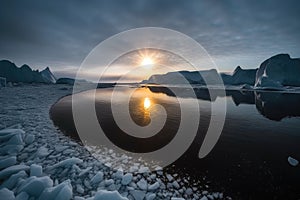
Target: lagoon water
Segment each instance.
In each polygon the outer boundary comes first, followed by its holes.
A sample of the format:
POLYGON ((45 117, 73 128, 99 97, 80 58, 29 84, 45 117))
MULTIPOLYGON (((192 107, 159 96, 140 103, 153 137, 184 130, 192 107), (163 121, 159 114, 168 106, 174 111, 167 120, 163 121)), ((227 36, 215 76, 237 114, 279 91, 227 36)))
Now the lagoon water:
MULTIPOLYGON (((199 128, 192 144, 184 154, 164 170, 184 176, 188 175, 194 182, 208 182, 212 188, 221 189, 227 194, 235 198, 252 199, 264 198, 269 199, 295 199, 300 197, 300 166, 291 166, 288 161, 289 156, 300 160, 300 94, 292 94, 276 92, 226 91, 226 95, 210 97, 207 89, 194 89, 196 97, 189 96, 186 88, 175 88, 177 96, 167 87, 151 86, 138 88, 126 86, 117 86, 119 95, 116 103, 129 109, 132 120, 139 126, 146 126, 156 117, 160 117, 161 113, 154 105, 159 104, 164 107, 167 117, 163 127, 157 134, 152 135, 146 131, 142 133, 144 138, 135 137, 127 134, 119 127, 114 119, 111 107, 111 96, 114 88, 107 88, 97 89, 95 97, 95 105, 98 121, 109 140, 120 148, 130 152, 139 153, 151 152, 161 148, 172 141, 176 135, 181 119, 180 105, 185 104, 189 109, 194 110, 193 102, 197 102, 200 108, 200 117, 199 128), (227 108, 226 119, 221 136, 212 150, 207 156, 201 159, 198 156, 199 150, 203 142, 211 117, 211 106, 217 99, 226 102, 227 108), (125 96, 132 93, 129 103, 125 101, 125 96)), ((56 126, 71 137, 80 140, 73 122, 72 109, 72 96, 68 96, 59 100, 50 110, 50 116, 56 126)), ((80 96, 77 106, 84 106, 84 102, 93 97, 93 91, 86 91, 74 95, 80 96)), ((92 138, 90 142, 96 145, 104 145, 92 138)), ((119 113, 121 118, 127 116, 123 113, 119 113)), ((88 130, 86 134, 91 134, 92 130, 88 130)))

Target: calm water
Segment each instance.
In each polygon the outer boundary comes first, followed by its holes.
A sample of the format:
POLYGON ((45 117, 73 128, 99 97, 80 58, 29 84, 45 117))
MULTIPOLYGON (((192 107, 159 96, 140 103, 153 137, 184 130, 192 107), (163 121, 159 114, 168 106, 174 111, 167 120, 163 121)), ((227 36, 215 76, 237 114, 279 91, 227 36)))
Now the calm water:
MULTIPOLYGON (((164 170, 182 175, 186 174, 201 182, 204 176, 211 181, 210 185, 217 190, 223 190, 233 198, 254 199, 264 198, 273 199, 300 199, 300 166, 292 167, 286 159, 290 156, 300 160, 300 94, 285 94, 273 92, 251 92, 227 91, 225 96, 210 97, 206 89, 195 89, 200 109, 200 124, 196 138, 188 150, 175 162, 164 170), (211 114, 211 105, 217 98, 227 102, 227 111, 225 124, 220 138, 212 151, 203 159, 198 159, 198 153, 207 130, 211 114)), ((159 133, 151 137, 142 139, 127 135, 118 127, 113 119, 110 100, 113 88, 98 89, 96 96, 96 108, 98 120, 107 137, 117 146, 131 152, 148 152, 156 150, 167 144, 175 137, 181 118, 179 100, 193 110, 192 100, 185 88, 175 88, 177 96, 169 89, 162 87, 157 87, 132 88, 123 86, 119 88, 120 97, 134 91, 129 103, 130 116, 139 126, 146 126, 150 121, 150 110, 156 108, 151 104, 160 104, 166 109, 167 119, 165 124, 159 133)), ((74 138, 79 139, 74 126, 71 110, 71 97, 67 96, 58 101, 50 110, 50 114, 53 121, 64 133, 74 138)), ((92 96, 90 91, 75 94, 81 97, 78 106, 84 106, 84 102, 92 96)), ((117 103, 128 107, 127 103, 120 98, 117 103)), ((151 112, 151 117, 155 117, 159 112, 151 112)), ((100 142, 90 141, 97 144, 100 142)))

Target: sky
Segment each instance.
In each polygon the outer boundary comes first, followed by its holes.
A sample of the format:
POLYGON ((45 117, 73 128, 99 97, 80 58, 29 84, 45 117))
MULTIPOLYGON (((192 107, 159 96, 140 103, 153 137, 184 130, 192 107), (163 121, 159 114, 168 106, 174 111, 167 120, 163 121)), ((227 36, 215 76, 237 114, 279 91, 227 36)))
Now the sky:
POLYGON ((92 49, 107 38, 123 31, 141 27, 162 27, 172 29, 186 34, 201 44, 213 59, 221 71, 230 72, 239 64, 242 68, 257 68, 262 61, 278 53, 288 53, 293 57, 300 57, 300 22, 300 1, 285 0, 247 1, 243 0, 229 1, 173 0, 110 0, 88 1, 34 1, 30 0, 24 1, 7 0, 7 1, 0 0, 0 60, 5 59, 11 60, 19 66, 25 63, 29 65, 34 69, 42 69, 48 66, 59 77, 72 77, 80 65, 92 49))

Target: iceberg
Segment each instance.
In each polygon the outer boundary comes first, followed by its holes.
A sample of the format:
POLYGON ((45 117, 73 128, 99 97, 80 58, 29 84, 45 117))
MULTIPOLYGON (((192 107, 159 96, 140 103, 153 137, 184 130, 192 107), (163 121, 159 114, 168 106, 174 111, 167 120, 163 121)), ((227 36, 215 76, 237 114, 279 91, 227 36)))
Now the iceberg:
POLYGON ((290 86, 299 87, 300 85, 300 60, 299 58, 295 59, 291 58, 288 54, 278 54, 264 61, 260 66, 256 74, 255 88, 258 89, 271 89, 282 88, 286 86, 290 86))
POLYGON ((255 81, 257 69, 243 69, 239 66, 238 65, 232 74, 220 73, 222 74, 220 74, 222 78, 225 85, 254 85, 255 83, 255 81))
POLYGON ((50 70, 49 67, 40 72, 37 70, 32 70, 29 66, 25 64, 20 67, 18 67, 13 63, 7 60, 1 60, 0 63, 0 77, 4 77, 6 80, 6 82, 17 83, 44 83, 48 84, 55 83, 56 78, 55 77, 50 70))
POLYGON ((56 78, 50 70, 49 66, 48 68, 47 66, 45 69, 40 72, 40 73, 45 80, 49 83, 56 83, 56 78))

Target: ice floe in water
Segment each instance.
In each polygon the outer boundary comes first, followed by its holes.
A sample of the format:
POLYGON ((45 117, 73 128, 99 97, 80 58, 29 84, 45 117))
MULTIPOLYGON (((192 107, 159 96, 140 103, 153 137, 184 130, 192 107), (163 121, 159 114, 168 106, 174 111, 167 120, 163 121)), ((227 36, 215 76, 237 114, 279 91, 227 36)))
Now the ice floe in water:
POLYGON ((290 156, 289 155, 288 160, 289 164, 293 166, 297 166, 299 163, 299 161, 295 159, 290 156))

